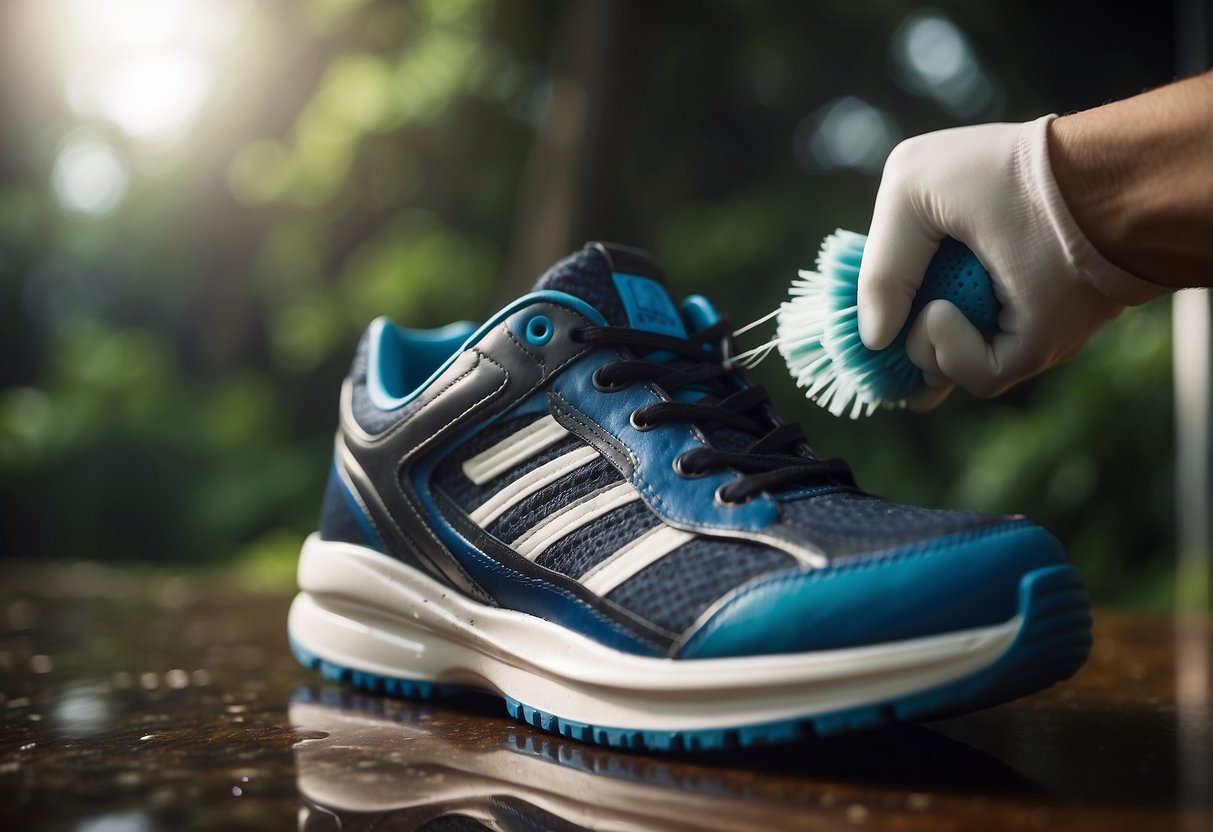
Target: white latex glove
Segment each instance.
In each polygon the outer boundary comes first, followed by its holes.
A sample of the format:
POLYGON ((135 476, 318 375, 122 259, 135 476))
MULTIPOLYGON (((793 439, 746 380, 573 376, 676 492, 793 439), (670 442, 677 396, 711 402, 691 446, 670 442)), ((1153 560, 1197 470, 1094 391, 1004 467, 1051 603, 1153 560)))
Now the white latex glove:
POLYGON ((968 245, 990 273, 1001 310, 990 342, 949 301, 934 301, 924 308, 912 327, 906 344, 909 358, 924 371, 928 387, 908 400, 916 411, 935 407, 957 384, 982 397, 992 397, 1078 352, 1097 330, 1128 306, 1139 304, 1165 293, 1165 289, 1126 272, 1105 259, 1085 237, 1066 206, 1050 166, 1047 133, 1053 114, 1025 124, 997 123, 945 130, 912 138, 899 144, 886 162, 858 280, 858 314, 861 339, 871 350, 886 347, 900 330, 940 239, 949 235, 968 245))

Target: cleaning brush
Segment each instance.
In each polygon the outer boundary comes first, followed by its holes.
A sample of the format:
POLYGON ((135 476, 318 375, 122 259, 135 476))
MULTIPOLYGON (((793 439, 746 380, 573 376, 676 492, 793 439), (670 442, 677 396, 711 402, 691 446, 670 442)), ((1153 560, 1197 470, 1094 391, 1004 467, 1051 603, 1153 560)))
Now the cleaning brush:
POLYGON ((872 414, 878 407, 903 407, 908 396, 926 385, 923 375, 906 354, 906 337, 914 321, 926 304, 939 298, 951 302, 983 333, 994 330, 999 307, 988 272, 966 246, 951 237, 944 238, 927 268, 921 287, 915 296, 906 323, 887 348, 877 351, 866 349, 859 336, 857 308, 857 282, 866 236, 840 229, 825 238, 818 255, 815 271, 802 270, 790 289, 790 300, 782 303, 779 309, 735 333, 739 335, 772 318, 777 318, 776 339, 733 358, 745 367, 754 366, 777 348, 798 386, 805 389, 807 396, 838 417, 849 409, 851 418, 872 414))

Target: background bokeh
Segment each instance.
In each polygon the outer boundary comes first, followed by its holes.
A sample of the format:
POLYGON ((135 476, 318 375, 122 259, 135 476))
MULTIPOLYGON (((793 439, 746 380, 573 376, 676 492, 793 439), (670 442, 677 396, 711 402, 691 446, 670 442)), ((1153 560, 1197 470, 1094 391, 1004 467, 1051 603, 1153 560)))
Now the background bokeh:
MULTIPOLYGON (((416 327, 484 316, 526 288, 547 263, 594 237, 654 250, 679 293, 707 292, 737 325, 772 309, 833 228, 866 229, 884 157, 899 138, 943 127, 1082 109, 1172 80, 1175 28, 1169 4, 1148 2, 850 2, 617 2, 610 0, 7 0, 0 10, 0 553, 11 558, 226 564, 263 580, 288 582, 299 543, 312 527, 330 453, 337 387, 360 331, 379 313, 416 327)), ((929 417, 887 412, 861 423, 837 420, 803 400, 774 360, 759 371, 783 413, 802 419, 817 450, 847 457, 868 490, 915 503, 1030 514, 1066 541, 1101 603, 1164 608, 1173 598, 1174 528, 1170 316, 1166 302, 1126 313, 1073 362, 990 403, 958 394, 929 417)))

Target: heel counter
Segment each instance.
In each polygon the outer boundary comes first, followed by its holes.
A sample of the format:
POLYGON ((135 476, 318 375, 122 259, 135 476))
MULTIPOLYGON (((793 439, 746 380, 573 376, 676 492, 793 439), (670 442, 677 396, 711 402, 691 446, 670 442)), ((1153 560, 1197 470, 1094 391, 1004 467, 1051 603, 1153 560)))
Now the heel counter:
MULTIPOLYGON (((353 486, 343 468, 340 459, 342 440, 340 427, 335 442, 334 453, 321 502, 318 530, 321 538, 330 541, 346 542, 370 547, 382 552, 384 547, 363 502, 356 494, 353 486)), ((355 387, 365 387, 369 330, 364 332, 357 346, 344 384, 355 387)), ((353 413, 345 414, 339 413, 338 422, 342 421, 343 415, 353 418, 357 422, 357 396, 351 404, 353 413)), ((339 409, 346 408, 344 391, 339 409)))
POLYGON ((330 469, 321 505, 319 524, 319 532, 322 540, 346 542, 369 547, 381 552, 385 549, 366 511, 343 478, 338 468, 338 464, 335 460, 330 469))

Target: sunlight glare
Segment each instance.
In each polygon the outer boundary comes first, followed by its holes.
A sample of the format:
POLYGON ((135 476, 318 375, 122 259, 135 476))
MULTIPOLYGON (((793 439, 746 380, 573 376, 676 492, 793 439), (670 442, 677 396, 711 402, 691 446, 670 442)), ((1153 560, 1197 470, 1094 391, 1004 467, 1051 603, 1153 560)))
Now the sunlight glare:
POLYGON ((133 138, 157 141, 170 140, 180 135, 199 115, 212 87, 212 72, 202 61, 182 53, 167 52, 129 58, 118 63, 99 83, 96 102, 99 111, 133 138))
POLYGON ((173 42, 184 30, 190 14, 190 0, 77 0, 79 18, 89 32, 93 43, 117 48, 130 47, 162 47, 173 42))
POLYGON ((194 126, 221 80, 220 73, 229 59, 228 50, 250 9, 246 0, 64 0, 70 13, 64 28, 71 58, 62 85, 70 108, 81 117, 107 119, 139 144, 137 150, 164 148, 182 137, 194 126))

